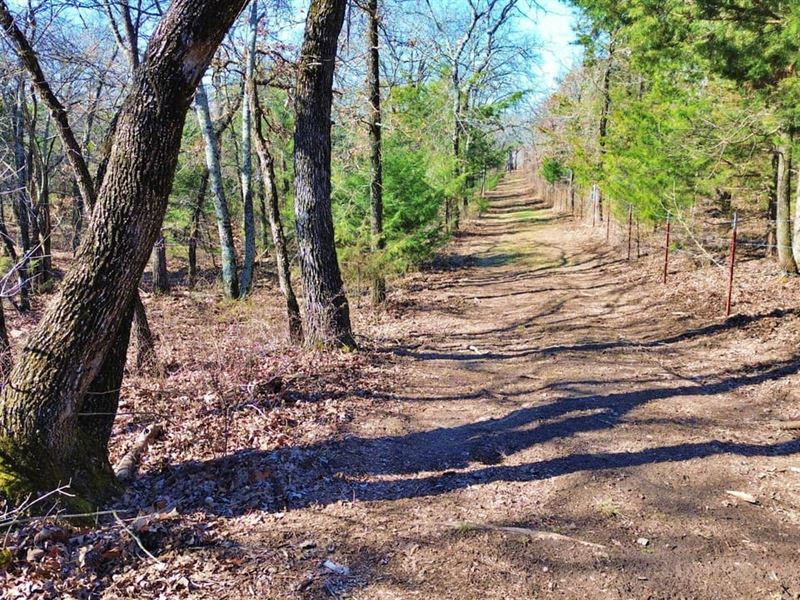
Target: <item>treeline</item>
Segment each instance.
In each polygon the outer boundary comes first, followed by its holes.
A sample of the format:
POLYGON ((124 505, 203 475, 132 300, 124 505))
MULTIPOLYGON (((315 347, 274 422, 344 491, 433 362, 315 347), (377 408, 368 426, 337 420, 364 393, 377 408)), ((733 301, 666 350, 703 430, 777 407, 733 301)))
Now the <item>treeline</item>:
POLYGON ((315 346, 356 347, 345 282, 350 277, 367 279, 376 303, 385 299, 386 277, 424 262, 470 211, 479 209, 482 195, 517 142, 503 119, 525 96, 516 86, 530 59, 527 41, 512 34, 518 0, 482 0, 470 3, 353 3, 343 38, 347 0, 312 0, 301 37, 284 3, 206 0, 88 3, 60 0, 20 8, 0 0, 3 52, 0 56, 0 229, 7 268, 1 295, 23 312, 37 294, 58 290, 20 352, 13 356, 4 327, 0 326, 3 386, 0 392, 0 492, 10 497, 54 489, 68 481, 76 495, 71 504, 99 503, 117 488, 107 451, 132 338, 142 367, 155 352, 139 287, 147 270, 155 293, 167 294, 176 283, 194 286, 210 273, 210 285, 233 301, 252 294, 268 254, 284 299, 290 341, 315 346), (177 283, 172 264, 186 265, 186 278, 177 283))
POLYGON ((797 62, 800 57, 800 38, 796 35, 800 14, 797 3, 779 1, 753 2, 746 0, 626 0, 618 3, 604 0, 576 0, 581 16, 578 39, 584 50, 584 61, 565 76, 558 90, 549 97, 535 117, 534 132, 543 175, 551 181, 571 181, 586 194, 597 185, 599 211, 611 211, 622 221, 631 207, 638 219, 655 223, 699 207, 716 216, 730 217, 734 209, 764 220, 764 246, 775 255, 782 271, 795 274, 800 256, 800 184, 791 156, 797 156, 798 92, 797 62))

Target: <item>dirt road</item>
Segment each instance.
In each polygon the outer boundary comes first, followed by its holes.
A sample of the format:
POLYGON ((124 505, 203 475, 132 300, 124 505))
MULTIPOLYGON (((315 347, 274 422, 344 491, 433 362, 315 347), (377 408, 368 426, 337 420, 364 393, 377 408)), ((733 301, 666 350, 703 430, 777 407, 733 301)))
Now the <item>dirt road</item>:
POLYGON ((292 452, 280 477, 286 510, 267 516, 267 526, 239 541, 256 557, 268 548, 291 548, 284 558, 270 549, 270 561, 279 564, 271 588, 253 593, 288 597, 417 598, 800 598, 800 443, 795 432, 780 427, 781 419, 797 417, 798 404, 787 379, 799 370, 794 348, 771 342, 773 329, 797 324, 782 310, 698 324, 686 308, 667 302, 655 276, 637 270, 601 243, 537 203, 520 179, 511 177, 492 195, 490 212, 471 225, 450 247, 438 268, 411 278, 394 297, 400 311, 382 321, 378 334, 398 342, 392 351, 404 383, 400 389, 374 390, 375 409, 357 418, 347 438, 292 452), (327 557, 348 571, 314 568, 327 557))

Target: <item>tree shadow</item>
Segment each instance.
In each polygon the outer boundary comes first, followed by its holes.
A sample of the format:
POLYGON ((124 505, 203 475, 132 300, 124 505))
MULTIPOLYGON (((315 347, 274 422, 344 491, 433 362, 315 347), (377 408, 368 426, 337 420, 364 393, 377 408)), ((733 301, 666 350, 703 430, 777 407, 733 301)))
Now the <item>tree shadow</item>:
POLYGON ((757 363, 733 372, 720 374, 708 383, 646 388, 640 390, 562 398, 549 403, 515 410, 500 418, 394 436, 371 438, 352 436, 307 446, 268 451, 245 449, 210 461, 190 461, 145 474, 133 485, 139 494, 152 495, 165 488, 177 494, 180 511, 203 511, 222 516, 234 516, 254 510, 285 510, 346 500, 374 501, 433 496, 480 484, 501 481, 535 481, 577 472, 623 468, 658 463, 682 461, 722 454, 745 456, 779 456, 800 453, 800 440, 761 445, 713 440, 650 448, 634 452, 603 452, 572 454, 525 464, 505 465, 506 458, 534 446, 581 433, 614 429, 632 410, 655 401, 684 397, 710 396, 774 380, 800 372, 800 357, 776 363, 757 363), (271 472, 270 480, 256 483, 248 480, 249 473, 271 472))
MULTIPOLYGON (((485 352, 477 354, 423 350, 397 350, 398 354, 409 356, 422 360, 454 360, 459 361, 490 360, 509 360, 528 357, 536 355, 545 357, 568 353, 601 352, 613 349, 627 348, 634 349, 648 349, 666 346, 698 338, 704 338, 772 318, 778 319, 790 316, 800 316, 800 309, 776 309, 769 312, 751 315, 734 315, 721 322, 687 330, 674 335, 650 340, 639 341, 635 340, 594 341, 529 348, 505 352, 485 352)), ((470 337, 477 338, 483 335, 493 335, 510 332, 531 325, 547 315, 557 314, 564 302, 555 304, 548 310, 507 326, 481 332, 471 333, 470 337)), ((573 331, 579 327, 574 326, 573 331)))

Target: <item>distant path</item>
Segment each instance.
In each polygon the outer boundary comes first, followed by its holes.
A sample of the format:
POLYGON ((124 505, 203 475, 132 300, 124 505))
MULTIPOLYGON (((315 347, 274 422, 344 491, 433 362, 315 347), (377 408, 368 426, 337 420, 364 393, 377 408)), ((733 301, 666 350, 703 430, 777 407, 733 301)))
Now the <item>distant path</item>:
POLYGON ((770 349, 735 339, 735 324, 692 325, 692 319, 660 301, 664 289, 585 233, 532 198, 523 180, 512 174, 492 195, 490 212, 472 224, 449 247, 441 267, 409 278, 393 300, 403 306, 400 318, 383 322, 383 333, 400 341, 394 354, 406 385, 382 393, 375 412, 359 416, 349 438, 310 450, 305 464, 324 466, 304 480, 285 483, 298 491, 262 543, 308 538, 330 546, 333 559, 351 568, 349 576, 317 581, 297 594, 301 597, 330 594, 362 599, 399 598, 788 598, 800 592, 800 475, 789 469, 800 464, 795 435, 761 425, 773 399, 768 386, 796 368, 794 363, 770 363, 770 349), (495 529, 506 525, 556 533, 605 546, 603 550, 562 539, 550 539, 495 529), (747 492, 758 499, 756 506, 726 494, 726 490, 747 492))

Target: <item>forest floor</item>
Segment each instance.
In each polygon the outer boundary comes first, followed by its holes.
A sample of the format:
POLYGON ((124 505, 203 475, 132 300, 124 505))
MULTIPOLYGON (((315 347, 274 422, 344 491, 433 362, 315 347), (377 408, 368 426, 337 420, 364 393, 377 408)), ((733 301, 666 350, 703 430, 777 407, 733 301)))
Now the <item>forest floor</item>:
MULTIPOLYGON (((383 311, 353 307, 365 351, 331 357, 265 344, 272 320, 253 325, 250 308, 233 308, 186 294, 150 303, 156 330, 177 314, 192 315, 161 334, 160 353, 172 357, 161 377, 131 380, 115 438, 117 455, 153 413, 173 415, 165 437, 151 448, 139 478, 116 508, 147 513, 113 533, 69 533, 67 566, 83 561, 81 572, 37 582, 40 590, 92 591, 102 597, 437 599, 538 598, 800 598, 800 355, 800 285, 773 274, 767 260, 742 260, 734 316, 724 319, 718 271, 678 269, 667 286, 660 284, 660 255, 630 261, 591 230, 551 211, 533 196, 522 179, 512 174, 491 196, 489 212, 467 225, 431 268, 399 281, 383 311), (125 553, 97 540, 129 535, 125 553), (233 341, 262 339, 257 350, 233 341), (154 556, 140 553, 136 539, 154 556)), ((17 566, 12 597, 24 597, 19 577, 38 572, 17 566)))

